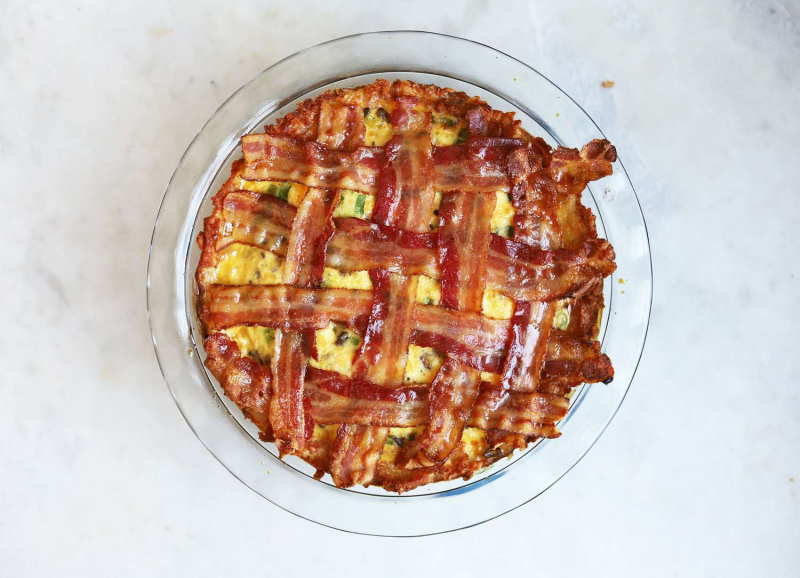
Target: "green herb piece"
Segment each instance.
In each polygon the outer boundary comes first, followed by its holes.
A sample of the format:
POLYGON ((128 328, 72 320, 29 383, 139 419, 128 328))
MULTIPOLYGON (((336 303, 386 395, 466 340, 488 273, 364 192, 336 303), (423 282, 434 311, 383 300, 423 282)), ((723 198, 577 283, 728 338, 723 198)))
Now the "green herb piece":
POLYGON ((285 201, 288 201, 288 196, 292 186, 290 183, 285 183, 279 188, 277 193, 277 197, 285 201))
POLYGON ((364 209, 365 207, 366 195, 359 193, 355 201, 355 211, 358 217, 365 217, 364 209))
POLYGON ((270 184, 267 190, 268 194, 273 195, 277 195, 278 193, 278 189, 276 185, 274 184, 270 184))
POLYGON ((351 336, 350 339, 350 343, 353 345, 359 345, 360 343, 360 339, 356 336, 351 336))
POLYGON ((505 233, 508 238, 513 238, 514 234, 514 226, 509 225, 505 227, 505 233))
POLYGON ((263 333, 264 337, 268 343, 273 343, 274 341, 274 337, 275 333, 274 329, 270 328, 263 328, 263 333))
POLYGON ((460 129, 456 143, 457 144, 461 144, 465 142, 469 137, 469 130, 465 127, 464 127, 460 129))

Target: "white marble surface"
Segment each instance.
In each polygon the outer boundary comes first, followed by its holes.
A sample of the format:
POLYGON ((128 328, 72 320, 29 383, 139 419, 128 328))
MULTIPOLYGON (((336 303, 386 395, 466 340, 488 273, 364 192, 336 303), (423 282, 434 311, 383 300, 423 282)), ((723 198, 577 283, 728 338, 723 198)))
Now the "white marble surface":
POLYGON ((394 7, 338 0, 299 7, 301 3, 187 2, 166 7, 103 2, 33 2, 0 0, 0 173, 2 180, 0 310, 5 328, 0 339, 0 568, 3 576, 217 576, 237 574, 276 576, 364 575, 409 576, 436 567, 438 576, 525 574, 552 576, 800 576, 800 366, 795 331, 800 324, 799 201, 800 5, 796 0, 633 2, 413 2, 394 7), (638 190, 650 228, 656 280, 651 334, 637 379, 618 416, 587 458, 536 502, 481 527, 438 537, 400 541, 347 535, 300 520, 267 503, 228 474, 192 435, 169 396, 154 359, 145 313, 145 269, 148 243, 162 192, 180 156, 199 127, 229 94, 263 68, 298 49, 348 33, 391 28, 418 28, 465 36, 497 47, 537 67, 581 103, 616 144, 638 190), (600 88, 606 78, 617 82, 613 89, 600 88))

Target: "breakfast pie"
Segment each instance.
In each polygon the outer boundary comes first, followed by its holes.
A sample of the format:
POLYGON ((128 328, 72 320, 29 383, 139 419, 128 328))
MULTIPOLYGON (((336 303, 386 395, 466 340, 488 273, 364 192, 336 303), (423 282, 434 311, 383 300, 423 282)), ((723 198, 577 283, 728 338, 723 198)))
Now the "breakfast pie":
POLYGON ((229 397, 259 429, 262 441, 275 443, 281 455, 299 456, 340 487, 377 485, 397 493, 433 482, 468 477, 540 438, 558 438, 558 422, 567 414, 571 390, 582 383, 611 382, 614 368, 596 340, 603 306, 602 281, 616 269, 612 246, 597 236, 593 213, 580 203, 587 183, 611 174, 617 151, 607 140, 593 140, 581 149, 555 148, 524 131, 513 113, 494 111, 484 101, 450 89, 408 82, 380 80, 365 87, 332 90, 304 103, 260 133, 242 137, 242 158, 233 164, 231 177, 213 198, 214 208, 197 240, 203 252, 197 270, 198 316, 205 335, 206 365, 229 397))

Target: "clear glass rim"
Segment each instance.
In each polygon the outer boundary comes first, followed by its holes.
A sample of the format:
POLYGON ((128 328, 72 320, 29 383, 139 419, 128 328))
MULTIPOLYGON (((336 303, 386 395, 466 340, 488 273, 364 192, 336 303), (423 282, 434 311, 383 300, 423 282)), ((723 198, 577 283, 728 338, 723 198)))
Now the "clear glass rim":
MULTIPOLYGON (((652 258, 649 249, 649 236, 641 205, 622 161, 618 159, 618 165, 633 195, 642 224, 647 250, 647 264, 649 268, 649 282, 645 325, 630 378, 619 396, 618 402, 594 438, 568 467, 548 484, 517 504, 477 521, 456 527, 427 532, 388 534, 360 531, 335 525, 300 513, 265 495, 235 471, 201 435, 179 399, 159 350, 159 329, 154 322, 153 311, 154 296, 151 283, 154 272, 154 254, 158 249, 156 242, 162 215, 175 179, 196 144, 208 126, 230 106, 237 96, 258 80, 278 68, 326 47, 335 46, 350 40, 394 35, 409 38, 443 38, 453 42, 474 45, 510 60, 546 82, 559 93, 565 97, 578 109, 600 134, 604 136, 601 129, 579 104, 553 82, 525 63, 500 51, 481 43, 453 36, 428 32, 407 30, 363 33, 338 38, 304 49, 277 62, 255 76, 231 95, 215 112, 197 133, 181 158, 167 186, 161 201, 149 249, 147 289, 148 320, 157 360, 163 376, 173 398, 181 413, 192 431, 215 458, 236 478, 257 493, 282 509, 312 522, 343 531, 360 534, 390 536, 421 536, 449 532, 474 526, 496 518, 529 502, 550 487, 574 467, 593 446, 602 434, 619 409, 629 389, 641 358, 646 340, 653 297, 652 258)), ((561 144, 556 132, 550 131, 549 124, 525 107, 524 103, 509 100, 530 115, 561 144)), ((410 497, 419 499, 434 498, 435 494, 410 497)), ((313 85, 306 88, 305 93, 313 89, 313 85)), ((288 95, 285 100, 291 100, 294 95, 288 95)), ((435 74, 449 76, 436 70, 435 74)), ((451 76, 456 80, 460 76, 451 76)))

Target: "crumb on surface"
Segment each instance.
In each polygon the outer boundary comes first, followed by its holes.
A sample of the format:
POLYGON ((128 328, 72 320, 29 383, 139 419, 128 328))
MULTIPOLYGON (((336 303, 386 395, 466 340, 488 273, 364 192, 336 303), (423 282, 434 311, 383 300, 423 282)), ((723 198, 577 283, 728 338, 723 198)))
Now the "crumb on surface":
POLYGON ((610 80, 604 80, 606 81, 602 81, 601 86, 604 88, 609 89, 614 87, 615 86, 615 82, 610 80))

